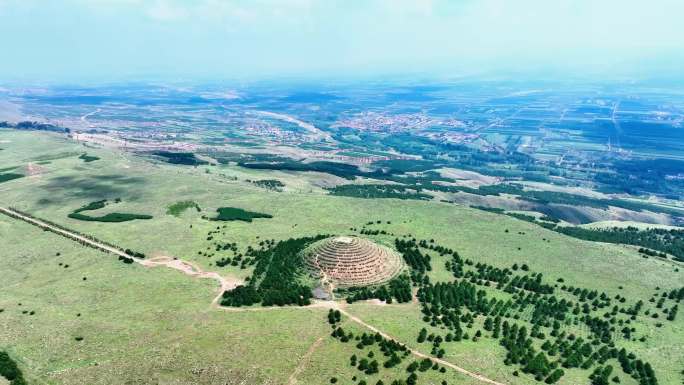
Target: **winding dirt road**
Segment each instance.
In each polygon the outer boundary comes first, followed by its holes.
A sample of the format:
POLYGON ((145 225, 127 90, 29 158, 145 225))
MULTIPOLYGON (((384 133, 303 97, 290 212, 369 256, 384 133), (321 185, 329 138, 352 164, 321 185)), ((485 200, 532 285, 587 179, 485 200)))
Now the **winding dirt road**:
MULTIPOLYGON (((428 358, 432 361, 468 376, 487 383, 495 385, 505 385, 505 384, 492 380, 480 374, 469 371, 456 365, 442 359, 422 353, 407 346, 407 349, 415 356, 421 358, 428 358)), ((341 313, 347 316, 351 320, 374 332, 378 333, 385 338, 397 341, 399 340, 367 323, 361 319, 349 313, 343 309, 337 308, 341 313)))
POLYGON ((202 271, 197 265, 190 262, 166 256, 162 256, 144 260, 140 260, 139 263, 144 266, 149 267, 153 267, 162 266, 174 269, 192 277, 213 279, 219 282, 220 288, 218 295, 212 300, 212 306, 218 306, 221 298, 224 291, 230 290, 243 283, 241 280, 231 277, 225 277, 216 272, 212 272, 202 271))
MULTIPOLYGON (((233 307, 220 307, 221 310, 232 312, 249 312, 272 311, 276 311, 284 309, 303 309, 322 308, 339 310, 341 314, 345 315, 352 321, 373 332, 376 332, 385 338, 400 342, 400 340, 387 333, 380 330, 364 321, 358 317, 348 312, 344 307, 344 303, 333 301, 315 301, 307 306, 290 306, 280 307, 276 306, 262 307, 239 308, 233 307)), ((450 362, 421 352, 406 346, 410 353, 419 358, 428 358, 437 363, 480 381, 494 385, 506 385, 506 384, 490 379, 478 373, 473 372, 458 366, 450 362)))
POLYGON ((28 223, 41 228, 46 229, 52 232, 88 245, 94 248, 119 256, 132 259, 135 262, 146 267, 157 267, 161 266, 177 270, 192 277, 212 279, 218 281, 220 288, 218 295, 213 299, 212 304, 218 305, 220 299, 223 291, 232 289, 243 282, 235 278, 222 276, 216 272, 206 272, 193 263, 166 256, 163 256, 150 259, 143 259, 130 256, 123 251, 117 248, 112 246, 53 225, 39 219, 25 215, 13 209, 0 207, 0 212, 14 218, 22 220, 28 223))
POLYGON ((320 346, 324 339, 324 337, 319 337, 310 347, 305 354, 301 358, 300 362, 290 376, 288 380, 288 385, 296 385, 298 382, 296 377, 303 371, 311 357, 316 349, 320 346))
MULTIPOLYGON (((11 217, 22 220, 33 225, 63 236, 86 244, 94 248, 120 256, 133 259, 133 261, 147 267, 156 267, 161 266, 177 270, 187 275, 198 278, 214 279, 220 284, 219 294, 212 300, 211 306, 227 311, 264 311, 284 309, 295 309, 326 308, 338 310, 352 321, 374 332, 378 333, 386 339, 399 340, 369 324, 346 311, 343 304, 335 301, 316 301, 308 306, 269 307, 249 308, 236 308, 220 307, 219 301, 224 291, 229 290, 242 283, 239 279, 222 277, 219 273, 202 271, 198 266, 190 262, 166 256, 157 257, 149 259, 143 259, 132 257, 117 248, 56 226, 36 218, 30 217, 12 209, 0 207, 0 212, 11 217)), ((407 346, 408 350, 415 356, 421 358, 428 358, 437 363, 480 381, 494 385, 505 385, 505 384, 492 380, 480 374, 469 371, 447 361, 422 353, 407 346)), ((296 377, 301 371, 315 349, 323 341, 320 337, 303 356, 299 365, 292 374, 289 380, 290 385, 296 383, 296 377)))

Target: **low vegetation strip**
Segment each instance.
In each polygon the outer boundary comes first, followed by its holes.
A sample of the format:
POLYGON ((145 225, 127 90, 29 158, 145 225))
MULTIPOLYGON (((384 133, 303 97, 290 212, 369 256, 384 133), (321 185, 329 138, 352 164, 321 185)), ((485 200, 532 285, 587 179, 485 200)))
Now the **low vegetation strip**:
POLYGON ((272 218, 271 214, 267 214, 249 211, 243 209, 231 207, 222 207, 217 209, 218 214, 217 217, 211 218, 209 219, 216 221, 239 221, 252 222, 252 219, 259 218, 272 218))
POLYGON ((57 126, 52 124, 33 121, 23 121, 16 123, 12 123, 5 121, 0 121, 0 128, 9 128, 19 130, 26 130, 47 131, 63 133, 69 133, 71 129, 57 126))
POLYGON ((328 173, 346 179, 353 180, 356 176, 364 173, 359 171, 358 167, 350 164, 325 161, 321 161, 306 163, 299 162, 291 160, 282 160, 276 163, 256 162, 238 162, 239 166, 252 169, 269 170, 294 171, 311 171, 328 173))
POLYGON ((23 385, 27 384, 20 369, 19 369, 17 365, 7 353, 3 351, 0 351, 0 376, 4 377, 12 385, 23 385))
POLYGON ((369 199, 386 198, 403 199, 428 200, 432 199, 432 195, 422 193, 420 187, 410 187, 402 185, 382 184, 359 185, 353 184, 335 186, 328 189, 330 195, 346 196, 351 197, 369 199))
POLYGON ((124 222, 139 219, 143 220, 152 218, 152 216, 143 214, 119 213, 109 213, 103 216, 98 217, 94 217, 81 214, 77 213, 72 213, 68 215, 70 218, 85 221, 105 222, 114 223, 124 222))
POLYGON ((487 185, 476 188, 464 186, 449 186, 433 184, 430 178, 420 181, 422 187, 427 190, 453 193, 462 192, 482 196, 500 196, 504 194, 516 196, 523 200, 534 203, 544 205, 553 204, 590 207, 600 209, 608 209, 611 207, 616 207, 637 212, 644 211, 648 211, 666 214, 679 217, 684 216, 684 210, 659 206, 644 202, 640 202, 621 199, 602 199, 562 192, 533 190, 525 189, 522 185, 515 183, 505 183, 494 185, 487 185))
MULTIPOLYGON (((119 247, 96 238, 89 235, 83 234, 43 219, 36 218, 29 214, 13 208, 4 208, 0 207, 0 213, 4 214, 13 218, 21 220, 38 227, 42 229, 73 240, 83 245, 108 253, 112 253, 118 255, 120 260, 126 263, 130 263, 134 260, 130 257, 129 250, 124 250, 119 247)), ((135 252, 130 252, 134 254, 135 252)))
POLYGON ((70 218, 85 221, 108 222, 114 223, 118 222, 122 222, 139 219, 151 219, 152 215, 125 213, 110 213, 97 217, 81 214, 82 212, 95 210, 103 208, 107 205, 107 200, 102 200, 98 201, 92 202, 75 210, 67 216, 70 218))
POLYGON ((24 177, 24 175, 23 174, 15 173, 3 173, 5 174, 0 174, 0 183, 5 182, 24 177))

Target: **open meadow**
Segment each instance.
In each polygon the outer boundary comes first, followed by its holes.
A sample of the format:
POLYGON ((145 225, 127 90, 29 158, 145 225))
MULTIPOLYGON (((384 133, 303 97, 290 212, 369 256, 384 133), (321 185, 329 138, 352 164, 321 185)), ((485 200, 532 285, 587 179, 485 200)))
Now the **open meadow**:
MULTIPOLYGON (((318 235, 361 235, 387 247, 394 247, 395 238, 429 240, 458 252, 461 258, 503 269, 524 264, 569 299, 559 286, 570 285, 626 298, 628 306, 641 299, 651 309, 650 297, 684 287, 684 264, 660 258, 645 258, 632 246, 583 241, 513 217, 444 202, 390 199, 363 199, 329 195, 320 187, 331 183, 329 174, 247 169, 234 164, 172 165, 142 154, 86 146, 57 134, 0 130, 0 167, 25 176, 0 183, 0 207, 10 207, 119 247, 143 253, 147 258, 174 257, 240 282, 254 275, 254 268, 235 256, 267 240, 282 240, 318 235), (80 214, 104 219, 109 214, 145 215, 120 221, 83 220, 69 215, 81 207, 103 200, 107 201, 80 214), (278 190, 254 184, 254 180, 278 180, 285 186, 278 190), (223 212, 238 216, 239 220, 221 220, 220 208, 232 208, 223 212), (360 233, 363 228, 384 233, 360 233)), ((121 263, 112 255, 97 251, 7 216, 0 215, 0 348, 13 356, 29 381, 48 384, 327 384, 333 376, 345 385, 365 380, 372 385, 381 379, 388 385, 396 378, 406 378, 408 361, 368 376, 349 365, 350 356, 362 350, 331 337, 326 317, 330 303, 306 308, 222 308, 211 303, 220 292, 216 281, 192 277, 170 269, 121 263)), ((681 314, 672 321, 641 316, 631 324, 642 341, 629 339, 618 343, 651 364, 661 385, 680 385, 684 379, 684 318, 681 314)), ((430 345, 415 342, 420 329, 426 327, 430 333, 445 333, 444 327, 424 322, 419 302, 381 305, 369 300, 346 305, 341 299, 334 304, 344 309, 341 326, 357 334, 370 331, 345 315, 353 315, 418 352, 431 355, 430 345)), ((533 377, 504 364, 506 350, 487 334, 479 340, 445 343, 443 360, 502 384, 520 385, 537 383, 533 377)), ((485 382, 446 367, 445 374, 433 369, 419 374, 420 384, 476 384, 485 382)), ((431 251, 431 269, 426 273, 431 282, 452 282, 456 277, 445 267, 452 257, 431 251)), ((573 367, 557 382, 563 385, 588 384, 588 371, 573 367)), ((482 286, 489 296, 505 300, 513 298, 512 294, 482 286)), ((568 325, 577 336, 589 335, 586 325, 568 325)), ((620 384, 636 385, 640 382, 620 371, 620 384)), ((483 326, 482 317, 474 322, 471 333, 483 326)), ((619 369, 617 359, 607 361, 619 369)))

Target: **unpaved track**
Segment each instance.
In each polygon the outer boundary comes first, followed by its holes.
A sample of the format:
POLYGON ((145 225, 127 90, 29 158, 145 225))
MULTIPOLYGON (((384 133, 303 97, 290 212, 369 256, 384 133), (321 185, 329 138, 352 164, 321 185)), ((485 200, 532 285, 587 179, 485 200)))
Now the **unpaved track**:
MULTIPOLYGON (((276 306, 266 307, 242 308, 220 307, 226 311, 240 312, 265 311, 275 311, 285 309, 300 309, 325 308, 338 310, 352 321, 374 332, 378 333, 385 338, 400 342, 400 340, 386 333, 367 323, 358 317, 350 313, 344 309, 344 303, 340 303, 333 301, 314 301, 311 305, 305 306, 288 306, 280 307, 276 306)), ((410 353, 419 358, 428 358, 437 363, 480 381, 494 385, 506 385, 506 384, 490 379, 480 374, 467 370, 452 363, 418 351, 406 346, 410 353)))
POLYGON ((325 337, 319 337, 310 347, 307 351, 302 357, 300 362, 290 376, 288 380, 288 385, 296 385, 298 382, 296 378, 299 374, 303 371, 311 357, 314 352, 323 341, 325 337))
POLYGON ((234 278, 226 278, 215 272, 207 272, 203 271, 196 265, 186 261, 166 256, 158 257, 147 260, 129 256, 125 252, 106 244, 85 237, 78 234, 52 225, 39 219, 30 217, 11 209, 0 207, 0 212, 14 218, 20 219, 30 224, 43 228, 47 228, 51 231, 59 235, 85 243, 94 248, 114 254, 118 256, 129 258, 145 267, 155 267, 162 266, 174 269, 192 277, 214 279, 219 283, 220 287, 218 295, 213 299, 212 304, 218 304, 223 292, 231 289, 243 282, 234 278))
MULTIPOLYGON (((231 289, 241 283, 238 279, 228 279, 215 272, 204 272, 197 266, 189 262, 165 256, 153 258, 148 260, 132 257, 118 249, 85 237, 67 230, 59 228, 38 219, 26 216, 11 209, 0 207, 0 212, 12 217, 20 219, 30 224, 43 228, 48 228, 53 232, 80 241, 98 249, 120 256, 133 259, 137 263, 147 267, 163 266, 177 270, 192 277, 213 279, 220 283, 220 290, 217 296, 212 300, 212 306, 227 311, 263 311, 288 309, 328 308, 338 310, 354 322, 374 332, 378 333, 386 339, 399 340, 367 323, 361 319, 351 314, 344 309, 344 304, 333 301, 316 301, 308 306, 268 307, 252 308, 239 308, 219 307, 219 301, 223 292, 231 289)), ((494 385, 506 385, 476 373, 472 372, 444 360, 422 353, 407 346, 408 350, 415 356, 421 358, 426 358, 473 378, 494 385)), ((302 371, 304 366, 322 339, 318 339, 304 355, 301 362, 290 377, 288 384, 296 384, 296 376, 302 371)))
MULTIPOLYGON (((467 370, 444 360, 422 353, 407 346, 407 349, 415 356, 421 358, 428 358, 433 361, 457 371, 463 374, 484 382, 495 385, 504 385, 504 384, 490 379, 482 375, 467 370)), ((349 313, 343 309, 338 309, 339 311, 353 321, 379 334, 385 338, 397 341, 399 340, 386 333, 385 333, 371 325, 368 324, 361 319, 349 313)))
POLYGON ((229 278, 222 276, 216 272, 210 272, 202 271, 197 265, 190 262, 166 256, 161 257, 157 257, 147 260, 143 259, 138 261, 141 265, 148 267, 164 266, 165 267, 174 269, 192 277, 213 279, 220 283, 220 289, 218 294, 212 301, 213 307, 218 305, 224 291, 231 290, 243 282, 235 278, 229 278))

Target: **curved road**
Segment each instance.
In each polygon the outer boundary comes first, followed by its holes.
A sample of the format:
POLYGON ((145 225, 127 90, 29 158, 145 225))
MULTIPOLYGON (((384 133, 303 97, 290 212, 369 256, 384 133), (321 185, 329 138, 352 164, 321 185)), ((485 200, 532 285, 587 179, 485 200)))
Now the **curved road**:
POLYGON ((230 290, 242 282, 232 278, 226 278, 215 272, 207 272, 203 271, 196 265, 186 261, 165 256, 153 258, 148 260, 130 256, 120 249, 98 241, 88 238, 77 233, 60 228, 36 218, 30 217, 12 209, 0 207, 0 212, 14 218, 22 220, 28 223, 66 237, 86 244, 96 249, 114 254, 115 255, 131 259, 135 262, 147 267, 152 267, 163 266, 177 270, 194 277, 214 279, 220 284, 220 290, 219 295, 211 302, 217 304, 224 290, 230 290))

